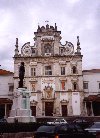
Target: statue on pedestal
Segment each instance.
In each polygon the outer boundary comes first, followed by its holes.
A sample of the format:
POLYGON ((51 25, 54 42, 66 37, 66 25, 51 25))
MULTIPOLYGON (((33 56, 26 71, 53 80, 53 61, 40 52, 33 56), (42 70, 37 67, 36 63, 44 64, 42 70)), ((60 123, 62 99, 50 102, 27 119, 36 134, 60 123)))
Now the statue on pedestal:
POLYGON ((11 110, 10 115, 7 120, 9 122, 7 123, 21 122, 25 123, 25 122, 29 123, 30 122, 36 122, 36 120, 34 116, 32 116, 31 112, 32 114, 32 112, 30 108, 30 100, 31 92, 27 90, 26 86, 25 88, 23 83, 25 72, 24 62, 22 62, 20 63, 19 72, 19 78, 18 76, 19 80, 19 82, 18 86, 19 84, 17 91, 14 92, 14 96, 12 109, 11 110))
POLYGON ((19 88, 23 88, 23 81, 25 73, 24 61, 23 63, 22 61, 21 64, 19 68, 19 80, 20 78, 19 84, 19 88))

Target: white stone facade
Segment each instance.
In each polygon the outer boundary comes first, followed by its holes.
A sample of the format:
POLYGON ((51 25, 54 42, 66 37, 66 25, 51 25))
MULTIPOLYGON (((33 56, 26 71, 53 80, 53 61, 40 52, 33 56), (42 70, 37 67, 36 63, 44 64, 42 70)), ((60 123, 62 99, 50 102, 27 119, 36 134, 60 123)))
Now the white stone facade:
POLYGON ((33 111, 33 115, 40 116, 71 116, 82 115, 83 113, 83 101, 84 97, 83 88, 82 65, 82 56, 80 50, 81 50, 80 46, 79 37, 77 37, 77 48, 75 52, 74 48, 75 49, 74 45, 70 42, 66 41, 66 45, 62 45, 60 41, 61 39, 61 32, 57 30, 57 27, 55 23, 55 27, 47 25, 45 26, 47 27, 42 26, 42 27, 38 26, 37 32, 34 33, 35 37, 34 38, 35 43, 31 46, 29 42, 25 43, 22 47, 21 50, 21 54, 19 54, 18 45, 18 39, 16 39, 15 51, 14 60, 14 86, 15 92, 18 87, 18 83, 19 79, 18 77, 19 67, 21 62, 24 62, 25 66, 25 72, 24 85, 30 92, 31 90, 31 97, 30 99, 31 103, 31 107, 33 111))

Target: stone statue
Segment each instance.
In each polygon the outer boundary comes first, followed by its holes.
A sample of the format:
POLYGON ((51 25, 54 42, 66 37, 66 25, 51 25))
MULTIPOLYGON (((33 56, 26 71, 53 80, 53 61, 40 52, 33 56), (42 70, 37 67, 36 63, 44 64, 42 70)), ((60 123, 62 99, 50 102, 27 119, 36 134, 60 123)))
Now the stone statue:
POLYGON ((19 84, 19 88, 23 88, 23 81, 25 73, 24 61, 23 63, 22 61, 21 64, 19 68, 19 80, 20 78, 19 84))

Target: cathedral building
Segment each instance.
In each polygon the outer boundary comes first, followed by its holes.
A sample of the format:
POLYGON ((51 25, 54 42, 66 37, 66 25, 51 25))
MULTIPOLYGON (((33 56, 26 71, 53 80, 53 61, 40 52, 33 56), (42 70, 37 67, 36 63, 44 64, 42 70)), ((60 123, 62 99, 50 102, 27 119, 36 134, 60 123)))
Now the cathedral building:
POLYGON ((41 26, 43 27, 38 26, 38 28, 36 32, 34 32, 34 44, 30 45, 30 42, 26 42, 21 48, 21 52, 19 52, 19 49, 18 38, 16 38, 15 52, 14 59, 14 91, 16 91, 18 87, 19 81, 19 67, 21 62, 24 62, 25 66, 25 71, 24 86, 30 91, 31 95, 30 99, 32 112, 32 115, 37 116, 79 116, 85 114, 83 113, 84 105, 83 101, 84 99, 83 85, 82 66, 82 58, 79 37, 77 37, 77 41, 76 50, 74 46, 71 42, 66 41, 65 45, 62 45, 60 39, 61 41, 61 31, 58 31, 56 23, 54 27, 47 24, 46 26, 41 26))

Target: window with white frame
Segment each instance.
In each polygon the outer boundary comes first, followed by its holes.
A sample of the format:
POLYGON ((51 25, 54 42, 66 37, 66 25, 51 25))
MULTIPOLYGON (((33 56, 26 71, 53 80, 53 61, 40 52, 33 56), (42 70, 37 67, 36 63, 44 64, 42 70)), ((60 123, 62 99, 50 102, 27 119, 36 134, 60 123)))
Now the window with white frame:
POLYGON ((52 75, 52 68, 50 64, 49 66, 45 66, 45 75, 52 75))
POLYGON ((88 89, 88 82, 84 82, 83 84, 83 88, 86 89, 88 89))
POLYGON ((61 67, 61 75, 65 75, 65 67, 61 67))
POLYGON ((36 76, 36 69, 37 68, 33 67, 31 69, 31 76, 36 76))

